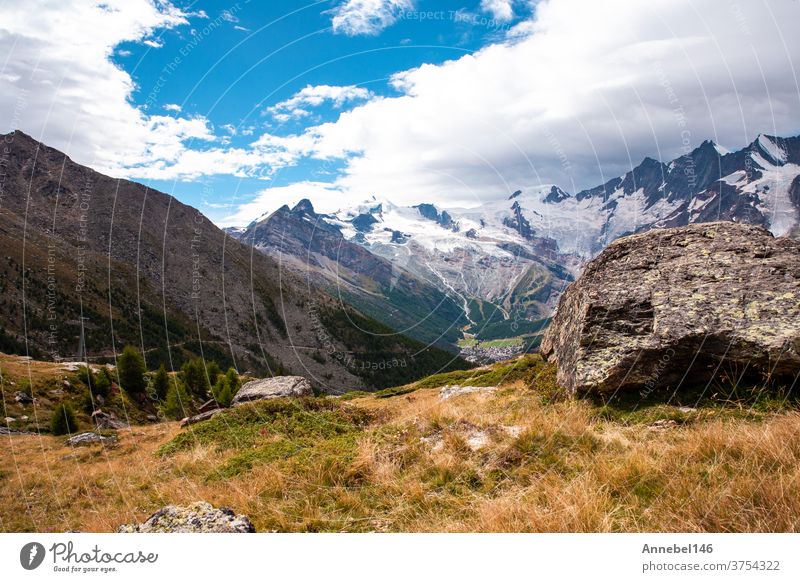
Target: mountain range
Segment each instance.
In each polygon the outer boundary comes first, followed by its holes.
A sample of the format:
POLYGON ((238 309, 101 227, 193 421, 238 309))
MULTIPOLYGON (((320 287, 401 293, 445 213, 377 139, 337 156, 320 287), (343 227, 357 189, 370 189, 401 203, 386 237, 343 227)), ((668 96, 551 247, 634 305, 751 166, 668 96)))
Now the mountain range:
POLYGON ((166 194, 137 183, 111 178, 72 161, 68 156, 18 131, 0 137, 0 351, 54 360, 112 361, 127 343, 140 348, 150 369, 162 363, 175 370, 188 358, 199 356, 257 374, 297 373, 309 377, 320 390, 372 389, 400 384, 427 373, 468 366, 451 353, 415 341, 379 323, 337 297, 312 288, 276 260, 226 235, 199 211, 166 194))
POLYGON ((738 221, 766 227, 776 235, 798 236, 800 225, 800 137, 783 138, 763 135, 739 151, 730 153, 710 140, 668 163, 646 158, 629 172, 573 194, 552 183, 518 191, 473 208, 444 208, 432 202, 403 207, 377 197, 330 214, 318 214, 308 199, 266 214, 244 228, 228 230, 233 236, 304 274, 309 280, 344 297, 374 317, 421 340, 451 344, 463 333, 485 340, 529 335, 535 339, 550 315, 561 293, 580 271, 582 265, 618 237, 651 229, 722 220, 738 221))
POLYGON ((245 227, 221 230, 197 210, 144 185, 103 176, 19 131, 3 136, 0 193, 0 350, 54 359, 110 359, 125 344, 140 345, 151 367, 162 363, 174 368, 187 358, 200 355, 246 371, 273 373, 289 371, 311 376, 319 388, 379 388, 441 369, 468 365, 454 355, 469 342, 515 339, 518 350, 534 349, 564 288, 579 275, 582 265, 618 237, 651 229, 723 219, 765 226, 776 235, 798 236, 800 225, 800 137, 782 138, 762 135, 742 150, 729 152, 709 141, 667 164, 648 157, 628 173, 574 194, 552 184, 517 190, 474 208, 445 208, 433 202, 401 207, 376 197, 330 214, 318 213, 308 199, 266 214, 245 227))

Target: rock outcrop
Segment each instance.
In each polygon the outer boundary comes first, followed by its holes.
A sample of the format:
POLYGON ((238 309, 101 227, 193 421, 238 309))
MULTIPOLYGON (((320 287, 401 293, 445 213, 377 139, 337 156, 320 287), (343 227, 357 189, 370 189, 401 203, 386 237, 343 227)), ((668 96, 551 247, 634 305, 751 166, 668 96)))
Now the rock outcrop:
POLYGON ((98 429, 111 429, 115 430, 129 428, 129 426, 126 422, 119 420, 113 412, 107 413, 99 409, 91 414, 94 423, 98 429))
POLYGON ((789 238, 774 238, 766 229, 729 222, 717 222, 670 229, 657 230, 618 239, 587 265, 582 276, 566 290, 542 342, 541 353, 558 364, 558 383, 572 394, 599 393, 633 390, 648 394, 654 390, 701 385, 720 375, 784 379, 790 386, 800 372, 800 242, 789 238))
POLYGON ((14 397, 16 402, 21 405, 26 405, 31 404, 35 401, 31 396, 26 393, 21 391, 16 391, 14 397))
POLYGON ((250 381, 243 385, 237 393, 233 400, 233 407, 249 402, 284 397, 292 397, 313 396, 313 390, 311 384, 306 378, 299 376, 279 376, 250 381))
POLYGON ((92 432, 85 432, 74 435, 67 440, 67 445, 72 446, 86 446, 96 444, 110 444, 115 442, 115 439, 109 437, 105 437, 99 434, 92 432))
POLYGON ((236 515, 232 510, 225 508, 214 508, 211 504, 201 501, 185 507, 179 506, 167 506, 159 510, 151 516, 142 524, 128 524, 120 526, 117 531, 121 533, 255 533, 255 529, 249 518, 243 515, 236 515))

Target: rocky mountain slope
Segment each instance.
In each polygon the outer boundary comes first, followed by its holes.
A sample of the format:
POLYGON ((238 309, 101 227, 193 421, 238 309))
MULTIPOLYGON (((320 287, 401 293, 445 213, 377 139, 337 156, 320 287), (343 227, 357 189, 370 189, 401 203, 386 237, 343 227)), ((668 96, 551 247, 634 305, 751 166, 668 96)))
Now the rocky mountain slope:
POLYGON ((430 281, 412 274, 400 264, 371 252, 361 245, 346 239, 338 225, 332 224, 330 218, 316 213, 310 201, 304 199, 293 208, 285 206, 236 234, 239 240, 278 260, 282 266, 293 270, 311 286, 321 288, 355 306, 368 315, 395 329, 424 342, 452 348, 461 336, 460 330, 467 322, 459 304, 430 281))
POLYGON ((324 294, 312 293, 274 260, 232 239, 195 209, 137 183, 103 176, 20 132, 3 136, 0 218, 0 351, 34 355, 49 359, 74 359, 86 355, 93 360, 112 359, 125 343, 141 347, 151 368, 162 362, 174 369, 187 357, 198 355, 259 373, 291 370, 311 377, 319 387, 338 390, 368 386, 375 375, 372 368, 396 361, 406 362, 405 376, 454 365, 449 354, 418 344, 362 316, 340 300, 324 294), (349 328, 346 321, 360 322, 360 328, 349 328))

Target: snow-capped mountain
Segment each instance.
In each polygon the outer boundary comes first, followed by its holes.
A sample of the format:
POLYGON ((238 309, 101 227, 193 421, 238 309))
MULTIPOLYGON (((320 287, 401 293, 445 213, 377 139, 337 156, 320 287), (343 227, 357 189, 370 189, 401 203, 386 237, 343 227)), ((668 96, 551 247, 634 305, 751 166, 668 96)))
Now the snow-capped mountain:
MULTIPOLYGON (((729 152, 709 140, 668 164, 647 157, 631 171, 573 195, 554 185, 543 185, 516 191, 507 197, 472 208, 444 208, 431 202, 403 208, 377 197, 329 215, 312 215, 317 228, 336 238, 340 249, 344 242, 367 250, 371 256, 382 259, 383 271, 390 271, 389 279, 411 278, 432 285, 462 307, 469 331, 494 337, 526 332, 532 321, 548 316, 566 285, 579 273, 582 264, 619 236, 650 229, 719 220, 739 221, 764 226, 777 235, 798 236, 800 225, 800 137, 783 138, 761 135, 752 143, 738 152, 729 152)), ((286 232, 288 206, 270 216, 286 232)), ((290 212, 307 211, 311 204, 304 200, 290 212)), ((280 245, 270 244, 259 247, 273 254, 280 245)), ((253 233, 253 224, 241 238, 246 241, 253 233)), ((343 262, 341 252, 333 261, 343 262)), ((360 257, 357 262, 372 264, 360 257)))

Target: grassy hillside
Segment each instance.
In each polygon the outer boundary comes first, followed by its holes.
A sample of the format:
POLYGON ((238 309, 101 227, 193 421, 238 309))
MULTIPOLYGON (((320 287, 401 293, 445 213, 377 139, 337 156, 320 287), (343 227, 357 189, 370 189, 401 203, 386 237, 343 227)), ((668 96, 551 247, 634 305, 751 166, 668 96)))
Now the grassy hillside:
POLYGON ((203 424, 180 430, 176 423, 162 423, 120 432, 117 447, 68 449, 63 438, 31 436, 4 437, 5 454, 0 459, 0 531, 110 531, 123 522, 140 521, 167 503, 185 504, 201 499, 248 514, 259 531, 795 531, 800 530, 800 418, 794 402, 773 393, 727 393, 721 388, 698 404, 695 397, 669 405, 650 402, 633 405, 560 399, 552 367, 533 355, 519 360, 473 370, 441 374, 404 388, 377 394, 275 401, 240 407, 203 424), (455 383, 489 389, 441 399, 441 387, 455 383))

